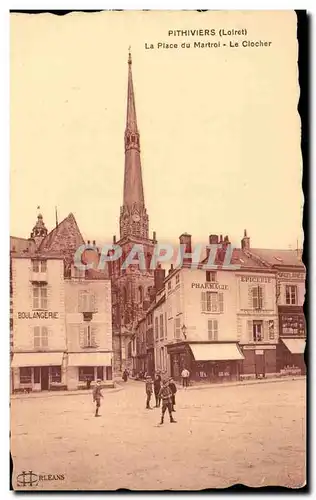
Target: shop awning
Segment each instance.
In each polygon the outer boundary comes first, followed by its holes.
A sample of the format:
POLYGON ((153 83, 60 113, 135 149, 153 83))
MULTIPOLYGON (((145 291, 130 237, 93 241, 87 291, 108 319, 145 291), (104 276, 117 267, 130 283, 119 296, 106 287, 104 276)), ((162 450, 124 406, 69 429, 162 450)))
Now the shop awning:
POLYGON ((111 362, 112 354, 108 353, 92 352, 94 353, 70 353, 68 357, 68 365, 71 366, 81 367, 88 366, 111 366, 111 362))
POLYGON ((11 363, 11 367, 15 368, 18 367, 24 367, 47 366, 62 366, 63 352, 41 352, 36 353, 32 352, 33 353, 14 353, 12 362, 11 363))
POLYGON ((281 339, 289 351, 293 354, 303 354, 305 350, 305 346, 306 342, 305 339, 300 338, 286 339, 281 339))
POLYGON ((194 357, 196 361, 220 361, 241 360, 245 358, 236 343, 224 343, 200 344, 196 344, 189 344, 192 351, 194 357))

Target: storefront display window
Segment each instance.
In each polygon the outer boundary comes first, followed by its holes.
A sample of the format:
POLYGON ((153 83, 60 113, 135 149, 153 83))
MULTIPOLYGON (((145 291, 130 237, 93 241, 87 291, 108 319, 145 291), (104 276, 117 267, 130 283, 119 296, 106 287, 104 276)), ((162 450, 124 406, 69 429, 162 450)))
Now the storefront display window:
POLYGON ((94 367, 79 367, 79 381, 83 382, 88 381, 93 381, 94 379, 94 367))

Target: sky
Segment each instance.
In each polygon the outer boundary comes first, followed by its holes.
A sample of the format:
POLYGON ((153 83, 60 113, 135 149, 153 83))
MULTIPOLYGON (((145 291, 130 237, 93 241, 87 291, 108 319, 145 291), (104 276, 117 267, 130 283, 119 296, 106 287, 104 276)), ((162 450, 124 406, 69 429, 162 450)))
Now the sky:
POLYGON ((55 205, 60 221, 70 213, 74 214, 84 238, 104 243, 111 241, 113 233, 119 237, 119 214, 123 193, 124 159, 124 135, 126 112, 128 46, 131 46, 135 97, 140 140, 145 199, 151 231, 156 231, 158 241, 176 241, 181 233, 188 232, 196 243, 207 241, 209 234, 227 234, 232 242, 238 244, 246 227, 253 248, 296 248, 297 240, 302 244, 302 217, 303 195, 301 187, 302 165, 300 146, 300 118, 297 112, 299 93, 297 59, 296 18, 293 11, 260 12, 171 12, 124 12, 74 13, 66 16, 11 14, 11 81, 10 85, 11 185, 10 231, 12 236, 28 237, 36 220, 38 205, 49 230, 55 226, 55 205), (213 29, 218 33, 213 37, 167 36, 170 29, 213 29), (221 48, 157 48, 157 43, 193 43, 196 42, 221 42, 221 48), (271 47, 223 47, 242 41, 272 41, 271 47), (219 29, 247 29, 247 35, 219 37, 219 29))

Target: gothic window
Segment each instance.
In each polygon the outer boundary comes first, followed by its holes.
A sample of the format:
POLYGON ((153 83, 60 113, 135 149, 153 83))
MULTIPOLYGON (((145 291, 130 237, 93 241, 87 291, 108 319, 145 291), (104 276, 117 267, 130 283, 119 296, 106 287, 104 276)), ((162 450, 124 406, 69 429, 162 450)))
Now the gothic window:
POLYGON ((142 303, 144 299, 143 294, 143 288, 144 287, 140 286, 139 285, 138 292, 139 303, 142 303))
POLYGON ((127 302, 127 292, 125 287, 123 287, 122 291, 123 303, 126 304, 127 302))

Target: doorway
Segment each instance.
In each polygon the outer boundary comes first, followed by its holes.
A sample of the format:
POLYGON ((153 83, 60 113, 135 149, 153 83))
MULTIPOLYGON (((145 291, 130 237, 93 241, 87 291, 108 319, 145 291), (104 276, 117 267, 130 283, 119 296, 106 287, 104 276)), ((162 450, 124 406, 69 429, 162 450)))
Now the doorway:
POLYGON ((49 371, 48 367, 41 367, 41 390, 48 390, 49 388, 49 371))
POLYGON ((262 351, 256 351, 255 354, 256 375, 257 376, 265 376, 265 365, 264 352, 262 351))

